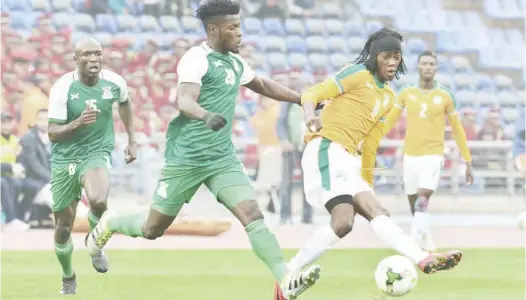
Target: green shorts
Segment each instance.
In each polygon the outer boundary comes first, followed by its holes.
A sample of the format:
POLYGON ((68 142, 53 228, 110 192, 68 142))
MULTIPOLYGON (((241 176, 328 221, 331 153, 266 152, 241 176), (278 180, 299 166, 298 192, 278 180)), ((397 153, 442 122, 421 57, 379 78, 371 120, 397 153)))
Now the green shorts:
POLYGON ((153 200, 152 208, 161 213, 170 216, 176 216, 185 203, 188 203, 199 188, 204 183, 220 203, 231 209, 240 202, 246 200, 255 200, 255 193, 250 183, 250 179, 246 174, 243 165, 239 162, 235 162, 225 166, 208 166, 202 167, 167 164, 162 171, 153 200))
POLYGON ((61 164, 57 163, 52 165, 51 170, 51 187, 53 202, 51 208, 53 212, 61 211, 70 206, 73 201, 80 201, 82 191, 81 180, 82 176, 90 169, 101 168, 105 169, 108 173, 111 169, 111 159, 110 155, 98 155, 89 158, 83 161, 61 164))

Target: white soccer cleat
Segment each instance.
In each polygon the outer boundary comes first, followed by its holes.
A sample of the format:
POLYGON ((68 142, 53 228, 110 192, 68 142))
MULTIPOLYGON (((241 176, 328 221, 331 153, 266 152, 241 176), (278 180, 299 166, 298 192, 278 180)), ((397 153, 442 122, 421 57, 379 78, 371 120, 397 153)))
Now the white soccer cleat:
POLYGON ((98 223, 95 227, 86 237, 85 243, 87 247, 92 260, 93 267, 100 273, 105 273, 108 269, 108 261, 106 256, 103 250, 102 250, 111 237, 113 233, 109 229, 107 225, 107 221, 111 214, 107 210, 101 217, 98 223))
POLYGON ((281 290, 283 298, 289 300, 294 300, 306 290, 312 286, 316 283, 320 276, 321 266, 314 265, 309 267, 304 271, 294 274, 288 274, 283 280, 280 285, 281 290))

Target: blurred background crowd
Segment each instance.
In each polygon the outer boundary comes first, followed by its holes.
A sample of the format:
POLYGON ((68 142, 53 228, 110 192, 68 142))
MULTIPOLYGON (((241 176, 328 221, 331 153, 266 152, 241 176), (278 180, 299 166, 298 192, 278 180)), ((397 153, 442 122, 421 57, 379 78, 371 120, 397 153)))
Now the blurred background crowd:
MULTIPOLYGON (((405 36, 403 55, 410 73, 391 84, 395 90, 404 84, 417 82, 416 62, 418 54, 426 49, 438 53, 438 80, 455 92, 477 171, 477 185, 467 190, 458 179, 462 165, 453 143, 445 149, 447 159, 441 184, 443 193, 520 193, 524 160, 524 57, 524 0, 469 0, 461 1, 439 0, 243 0, 242 5, 242 23, 244 42, 240 54, 258 73, 271 77, 297 91, 322 80, 356 57, 369 34, 383 27, 393 27, 405 36)), ((104 66, 122 75, 127 81, 135 108, 137 129, 140 145, 139 162, 125 167, 122 153, 124 129, 115 110, 117 141, 114 160, 114 190, 131 192, 150 197, 149 174, 155 174, 161 165, 165 130, 169 121, 177 114, 177 63, 187 49, 204 40, 203 26, 192 15, 199 1, 187 0, 3 0, 2 4, 1 31, 2 210, 6 223, 15 229, 27 229, 31 220, 41 222, 47 220, 49 196, 45 191, 50 176, 49 161, 50 144, 46 134, 48 94, 51 86, 61 75, 76 68, 72 56, 72 45, 83 35, 92 35, 104 46, 104 66)), ((242 87, 239 95, 233 136, 239 155, 263 196, 271 200, 264 202, 269 211, 278 213, 283 224, 291 221, 292 211, 291 199, 301 186, 301 171, 298 167, 302 149, 303 119, 301 108, 263 98, 242 87)), ((387 169, 377 172, 376 188, 381 192, 401 192, 398 171, 406 122, 402 121, 388 136, 379 153, 378 165, 387 169)), ((306 205, 300 218, 304 222, 312 222, 312 212, 306 205)), ((451 139, 449 131, 445 139, 451 139)))

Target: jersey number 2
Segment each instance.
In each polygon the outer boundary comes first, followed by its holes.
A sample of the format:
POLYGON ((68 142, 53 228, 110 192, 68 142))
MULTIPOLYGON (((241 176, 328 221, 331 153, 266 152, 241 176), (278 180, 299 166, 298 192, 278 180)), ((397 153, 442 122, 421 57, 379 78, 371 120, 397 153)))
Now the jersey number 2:
POLYGON ((225 84, 229 85, 233 85, 235 82, 235 75, 234 71, 230 69, 226 69, 225 72, 226 70, 225 84))
POLYGON ((427 108, 428 107, 427 104, 421 104, 420 107, 420 118, 426 118, 426 114, 427 108))
POLYGON ((88 99, 90 100, 85 100, 86 107, 91 110, 96 110, 98 109, 96 104, 97 100, 95 99, 88 99))

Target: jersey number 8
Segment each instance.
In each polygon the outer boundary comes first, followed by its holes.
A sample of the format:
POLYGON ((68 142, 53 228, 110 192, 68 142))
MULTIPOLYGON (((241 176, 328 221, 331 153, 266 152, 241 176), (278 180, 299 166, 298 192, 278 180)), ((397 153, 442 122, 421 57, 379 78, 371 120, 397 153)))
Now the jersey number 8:
POLYGON ((95 99, 88 99, 90 100, 85 100, 86 107, 90 110, 97 110, 97 106, 96 104, 97 100, 95 99))

